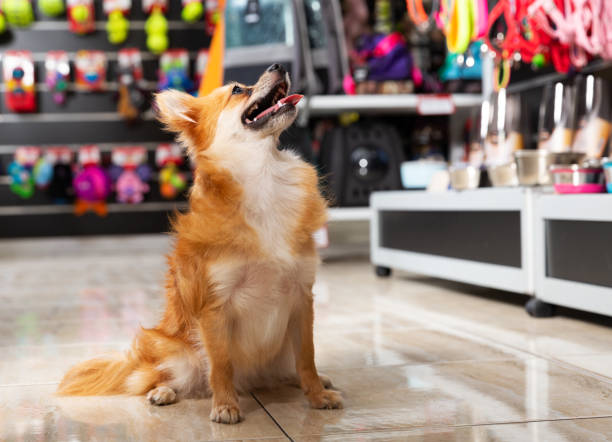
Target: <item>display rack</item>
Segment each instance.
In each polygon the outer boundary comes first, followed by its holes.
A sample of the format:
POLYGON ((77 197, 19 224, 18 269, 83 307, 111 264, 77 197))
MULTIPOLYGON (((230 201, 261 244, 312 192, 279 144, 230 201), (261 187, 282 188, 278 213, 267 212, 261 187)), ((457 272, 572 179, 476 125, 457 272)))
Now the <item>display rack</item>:
POLYGON ((612 316, 612 195, 602 194, 584 194, 582 195, 538 195, 535 201, 535 251, 536 295, 530 306, 532 315, 547 316, 554 313, 553 305, 559 305, 612 316))
POLYGON ((398 94, 394 95, 314 95, 307 100, 308 113, 313 116, 332 115, 343 112, 377 113, 381 112, 390 113, 417 113, 421 108, 429 115, 440 115, 453 114, 457 108, 468 108, 479 106, 482 102, 482 96, 478 94, 450 94, 446 95, 424 94, 398 94))
POLYGON ((526 189, 489 189, 460 192, 453 191, 437 193, 398 191, 374 193, 371 198, 372 217, 370 234, 371 242, 371 259, 379 276, 388 276, 393 268, 448 279, 516 292, 530 294, 534 293, 532 210, 533 191, 526 189))

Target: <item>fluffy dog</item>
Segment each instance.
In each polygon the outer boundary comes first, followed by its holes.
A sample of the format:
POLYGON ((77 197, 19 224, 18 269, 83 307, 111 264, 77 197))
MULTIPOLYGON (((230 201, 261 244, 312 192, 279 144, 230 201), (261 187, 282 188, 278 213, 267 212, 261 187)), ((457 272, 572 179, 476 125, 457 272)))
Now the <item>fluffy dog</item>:
POLYGON ((279 136, 295 119, 300 95, 286 96, 291 84, 283 67, 276 64, 269 67, 253 87, 233 83, 219 88, 207 96, 196 98, 177 91, 162 92, 157 97, 160 119, 187 148, 196 165, 194 183, 189 196, 189 212, 178 215, 174 223, 175 237, 174 248, 168 258, 169 268, 166 279, 167 310, 155 328, 141 330, 127 353, 120 358, 99 358, 79 364, 66 374, 57 391, 62 395, 103 395, 120 394, 143 395, 154 405, 172 404, 180 397, 212 393, 211 419, 216 422, 232 424, 242 420, 237 393, 280 382, 299 383, 313 408, 342 408, 342 395, 331 389, 329 380, 319 375, 315 366, 313 339, 313 284, 318 260, 312 235, 326 221, 326 204, 319 194, 317 172, 291 152, 278 150, 279 136))

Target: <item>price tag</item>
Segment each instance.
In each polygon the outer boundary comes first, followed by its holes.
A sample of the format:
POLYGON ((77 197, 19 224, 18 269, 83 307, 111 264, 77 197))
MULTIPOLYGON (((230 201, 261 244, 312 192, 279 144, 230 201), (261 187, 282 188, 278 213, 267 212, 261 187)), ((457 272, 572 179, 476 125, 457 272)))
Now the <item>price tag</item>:
POLYGON ((418 97, 417 108, 418 115, 449 115, 455 113, 455 106, 451 96, 449 95, 421 95, 418 97))

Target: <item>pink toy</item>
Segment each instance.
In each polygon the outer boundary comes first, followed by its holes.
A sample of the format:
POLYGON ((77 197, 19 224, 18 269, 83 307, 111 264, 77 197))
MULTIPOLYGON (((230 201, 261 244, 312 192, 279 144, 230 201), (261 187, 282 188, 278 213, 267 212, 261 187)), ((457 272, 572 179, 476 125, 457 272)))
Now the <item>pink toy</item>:
POLYGON ((145 193, 149 192, 150 188, 148 184, 144 183, 139 175, 133 169, 129 169, 124 171, 118 179, 116 184, 117 194, 117 200, 123 203, 136 204, 143 201, 145 193))
POLYGON ((112 153, 112 158, 114 173, 112 173, 116 178, 115 188, 117 193, 117 200, 122 203, 135 204, 142 202, 145 194, 149 192, 150 186, 145 182, 150 179, 151 169, 146 163, 147 154, 145 148, 140 146, 126 147, 115 148, 112 153))

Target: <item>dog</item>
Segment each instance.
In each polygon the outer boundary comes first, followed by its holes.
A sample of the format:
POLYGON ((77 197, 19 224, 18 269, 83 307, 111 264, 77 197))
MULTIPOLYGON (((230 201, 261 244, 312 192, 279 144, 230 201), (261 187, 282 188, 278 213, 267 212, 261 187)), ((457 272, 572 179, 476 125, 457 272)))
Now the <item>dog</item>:
POLYGON ((189 210, 173 220, 174 246, 169 256, 165 288, 167 305, 161 321, 153 328, 140 330, 127 353, 118 358, 108 357, 87 361, 70 369, 58 387, 58 395, 145 395, 152 405, 166 405, 194 395, 212 395, 211 421, 233 425, 243 419, 239 406, 238 394, 280 383, 292 383, 301 387, 313 408, 322 409, 342 408, 342 395, 331 387, 331 381, 317 372, 314 357, 313 330, 313 287, 318 259, 312 234, 326 223, 326 201, 319 195, 317 171, 291 151, 278 149, 280 134, 294 122, 301 95, 286 95, 290 89, 289 75, 281 65, 272 64, 252 87, 232 82, 205 96, 197 97, 171 90, 156 95, 159 118, 168 130, 175 132, 195 163, 194 182, 189 194, 189 210))

